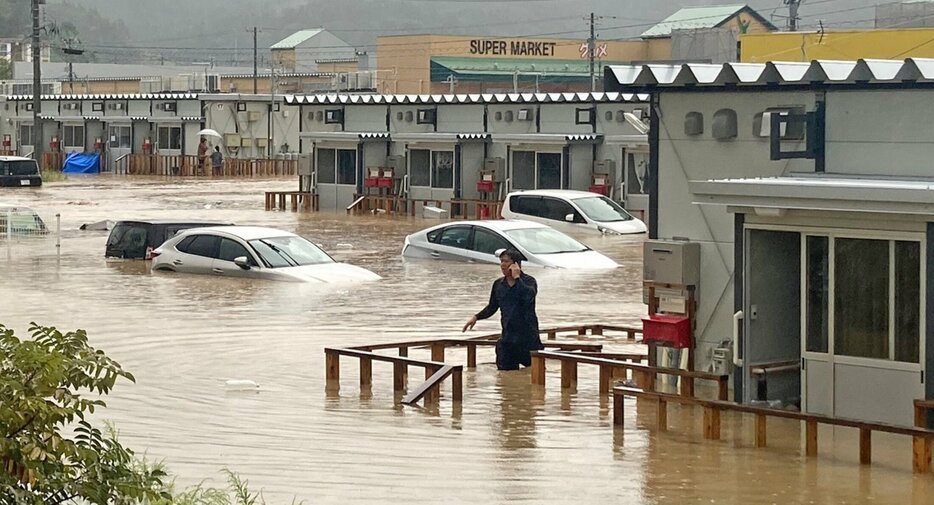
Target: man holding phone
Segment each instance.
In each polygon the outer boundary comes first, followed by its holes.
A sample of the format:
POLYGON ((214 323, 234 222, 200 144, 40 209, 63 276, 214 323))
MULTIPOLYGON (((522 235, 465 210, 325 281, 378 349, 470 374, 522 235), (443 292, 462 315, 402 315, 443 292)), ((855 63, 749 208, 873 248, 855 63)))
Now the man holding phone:
POLYGON ((463 328, 464 332, 473 328, 478 320, 490 318, 498 309, 501 313, 502 332, 496 346, 497 366, 499 370, 518 370, 521 365, 530 367, 531 361, 530 351, 543 349, 539 334, 539 327, 535 307, 535 301, 537 293, 537 283, 535 279, 521 270, 521 261, 525 259, 519 251, 512 249, 506 249, 498 253, 503 277, 494 281, 489 302, 485 308, 470 318, 463 328))

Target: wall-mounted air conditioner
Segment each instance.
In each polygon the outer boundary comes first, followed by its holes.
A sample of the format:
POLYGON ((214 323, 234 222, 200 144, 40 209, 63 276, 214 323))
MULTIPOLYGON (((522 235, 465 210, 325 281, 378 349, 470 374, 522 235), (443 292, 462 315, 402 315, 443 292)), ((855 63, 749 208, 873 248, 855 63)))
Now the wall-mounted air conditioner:
POLYGON ((436 109, 419 109, 417 112, 417 124, 436 124, 437 113, 436 109))
POLYGON ((66 110, 76 110, 78 109, 78 105, 79 104, 71 102, 73 103, 67 103, 63 104, 63 109, 66 110))
POLYGON ((530 121, 534 118, 531 109, 518 109, 516 116, 516 121, 530 121))
POLYGON ((327 124, 343 124, 343 109, 331 109, 325 111, 324 118, 324 122, 327 124))
POLYGON ((161 104, 161 106, 162 110, 166 112, 176 112, 177 110, 177 106, 176 102, 165 102, 161 104))
POLYGON ((115 102, 117 103, 109 103, 107 107, 110 110, 123 110, 124 106, 124 104, 120 102, 115 102))

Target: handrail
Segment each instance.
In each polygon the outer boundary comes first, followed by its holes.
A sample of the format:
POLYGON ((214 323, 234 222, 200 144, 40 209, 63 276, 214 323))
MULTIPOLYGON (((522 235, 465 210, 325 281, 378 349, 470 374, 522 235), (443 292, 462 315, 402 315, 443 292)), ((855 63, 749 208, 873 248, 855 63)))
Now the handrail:
POLYGON ((768 408, 720 400, 711 400, 680 396, 669 393, 642 390, 623 386, 613 387, 614 405, 614 424, 618 426, 623 424, 623 402, 625 395, 653 399, 658 402, 657 417, 659 431, 667 431, 667 402, 696 405, 704 407, 704 439, 720 440, 720 411, 731 410, 756 415, 756 447, 765 447, 767 439, 766 432, 767 416, 806 421, 806 453, 809 458, 817 455, 817 424, 823 424, 855 428, 860 429, 859 446, 861 464, 871 464, 871 433, 875 431, 909 436, 913 436, 913 472, 922 473, 929 471, 931 456, 931 442, 934 437, 934 430, 918 427, 909 427, 808 413, 768 408))
POLYGON ((351 213, 353 209, 366 199, 366 195, 365 195, 358 198, 346 208, 346 212, 349 214, 351 213))
MULTIPOLYGON (((405 396, 400 403, 411 405, 416 403, 424 397, 428 396, 432 389, 437 387, 443 380, 452 375, 455 375, 455 382, 460 377, 461 367, 457 366, 445 365, 439 369, 410 394, 405 396)), ((462 389, 458 386, 454 386, 455 396, 454 401, 461 401, 462 398, 457 397, 457 392, 462 389)))

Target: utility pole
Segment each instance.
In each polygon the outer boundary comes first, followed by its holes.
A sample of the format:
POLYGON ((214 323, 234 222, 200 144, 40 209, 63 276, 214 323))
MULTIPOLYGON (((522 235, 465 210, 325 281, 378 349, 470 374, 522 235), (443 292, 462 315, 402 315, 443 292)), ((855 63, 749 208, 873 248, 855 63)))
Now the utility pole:
POLYGON ((257 46, 257 28, 255 25, 253 28, 253 93, 254 95, 258 93, 258 81, 257 58, 258 51, 257 46))
POLYGON ((596 50, 595 27, 595 16, 592 11, 590 14, 590 36, 587 44, 589 56, 589 64, 591 87, 592 92, 596 91, 595 82, 595 54, 596 50))
POLYGON ((32 36, 33 80, 33 124, 32 139, 34 150, 34 159, 39 163, 41 169, 42 157, 42 144, 43 140, 42 136, 41 109, 41 57, 40 34, 40 13, 39 4, 45 0, 32 0, 32 36))
POLYGON ((788 18, 787 29, 792 32, 797 31, 798 25, 797 27, 798 15, 798 9, 802 0, 784 0, 784 3, 788 6, 789 10, 789 14, 788 18))

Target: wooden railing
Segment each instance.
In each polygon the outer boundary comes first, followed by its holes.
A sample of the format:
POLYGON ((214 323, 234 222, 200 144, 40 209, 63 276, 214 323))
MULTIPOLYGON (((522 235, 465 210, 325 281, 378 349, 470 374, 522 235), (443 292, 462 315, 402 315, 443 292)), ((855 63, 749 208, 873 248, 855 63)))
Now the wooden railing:
POLYGON ((651 366, 641 364, 641 359, 647 359, 647 355, 634 354, 591 353, 532 351, 532 367, 531 380, 532 384, 545 386, 545 360, 556 360, 561 362, 561 384, 563 389, 576 387, 578 375, 578 365, 583 364, 599 366, 599 391, 601 395, 608 394, 613 381, 619 378, 616 371, 631 371, 637 384, 647 391, 655 391, 656 375, 662 374, 681 378, 681 396, 694 397, 694 380, 704 380, 716 383, 718 398, 722 400, 728 400, 729 376, 689 370, 651 366), (638 359, 639 363, 625 361, 638 359))
MULTIPOLYGON (((116 164, 115 173, 127 175, 184 176, 210 176, 215 175, 209 158, 205 159, 203 167, 199 165, 199 161, 196 155, 167 155, 134 153, 121 158, 116 164)), ((270 159, 253 159, 225 158, 221 173, 217 176, 246 178, 259 177, 288 176, 297 174, 298 160, 270 159)))
MULTIPOLYGON (((440 395, 440 384, 450 376, 455 389, 460 389, 460 369, 447 370, 439 374, 443 366, 455 366, 445 362, 446 348, 466 348, 466 368, 477 367, 477 349, 483 347, 494 347, 501 334, 497 333, 468 338, 441 338, 381 343, 349 347, 325 349, 327 389, 332 392, 340 391, 340 357, 349 357, 359 359, 360 385, 368 388, 372 383, 372 361, 393 362, 393 391, 402 392, 406 387, 407 370, 410 365, 424 368, 426 380, 414 393, 406 397, 407 401, 414 402, 424 398, 427 403, 436 401, 440 395), (430 350, 430 360, 420 360, 409 358, 409 350, 416 348, 426 348, 430 350), (376 353, 390 349, 398 352, 397 356, 376 353)), ((637 330, 629 327, 606 325, 581 325, 540 329, 540 335, 549 335, 549 339, 543 342, 544 348, 568 352, 577 352, 581 358, 600 356, 603 344, 593 342, 562 342, 554 341, 557 335, 562 333, 602 335, 604 330, 611 329, 624 332, 637 330)), ((632 354, 606 354, 611 356, 642 360, 645 356, 632 354)), ((462 391, 454 391, 456 401, 462 399, 462 391)), ((627 338, 631 338, 632 333, 627 333, 627 338)))
POLYGON ((17 155, 15 151, 11 150, 4 149, 0 149, 0 156, 15 156, 17 155))
MULTIPOLYGON (((767 418, 772 417, 800 420, 806 422, 805 451, 808 457, 815 457, 818 453, 818 424, 855 428, 859 430, 859 458, 861 464, 870 464, 872 457, 872 431, 913 436, 912 466, 915 473, 922 473, 930 471, 931 454, 930 449, 931 440, 934 436, 934 430, 920 427, 907 427, 791 411, 767 408, 719 400, 709 400, 619 386, 613 388, 614 424, 618 426, 623 424, 624 414, 624 397, 629 396, 653 400, 657 406, 656 423, 659 431, 667 431, 667 402, 702 406, 704 413, 703 435, 705 439, 719 440, 721 436, 720 414, 724 411, 732 411, 755 414, 756 418, 755 447, 767 447, 767 418)), ((915 403, 916 422, 919 405, 915 403)))
POLYGON ((319 211, 319 199, 318 195, 310 192, 300 191, 267 191, 265 194, 265 210, 286 210, 286 202, 289 202, 288 208, 294 212, 300 208, 306 211, 319 211))
POLYGON ((499 219, 503 202, 494 200, 460 199, 443 200, 431 199, 410 199, 401 197, 397 195, 379 194, 355 194, 355 204, 347 207, 347 213, 379 213, 416 216, 422 207, 428 205, 446 210, 451 218, 458 219, 499 219))
POLYGON ((64 161, 64 153, 60 152, 43 152, 40 166, 42 170, 53 171, 60 171, 63 169, 64 161))

